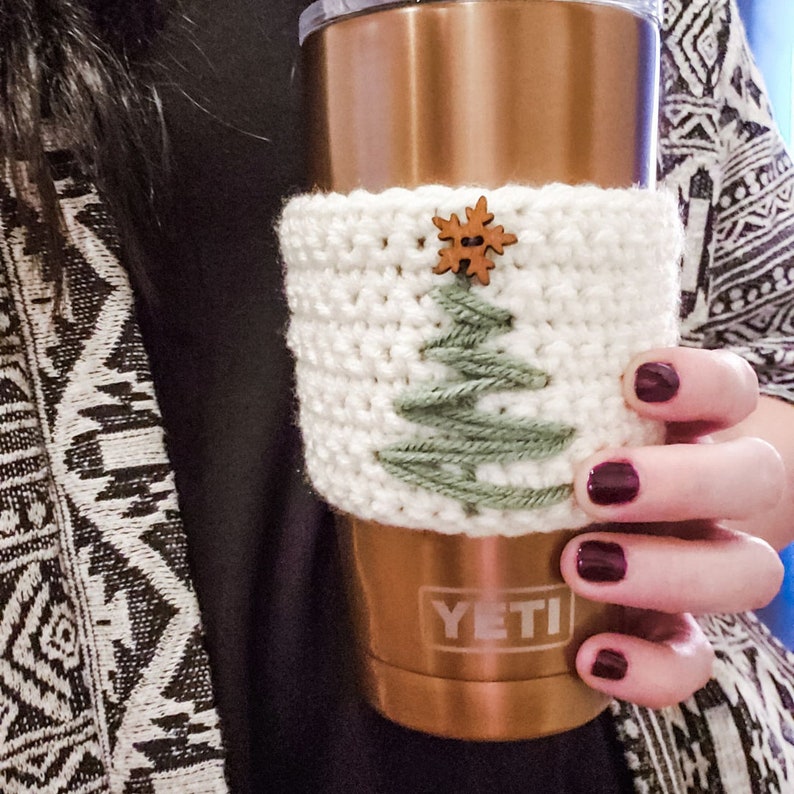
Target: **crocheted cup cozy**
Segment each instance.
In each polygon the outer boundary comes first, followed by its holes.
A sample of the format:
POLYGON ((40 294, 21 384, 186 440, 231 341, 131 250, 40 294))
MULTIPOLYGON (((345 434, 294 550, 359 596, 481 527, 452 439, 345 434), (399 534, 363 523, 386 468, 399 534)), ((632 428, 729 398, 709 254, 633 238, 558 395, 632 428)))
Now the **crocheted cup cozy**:
POLYGON ((340 511, 387 525, 477 536, 514 535, 583 527, 588 521, 570 495, 574 464, 601 448, 661 442, 663 429, 628 410, 621 395, 621 373, 636 352, 677 343, 678 261, 682 237, 675 199, 662 192, 554 184, 538 188, 507 186, 493 190, 433 186, 368 193, 302 195, 287 203, 279 227, 291 317, 287 340, 296 360, 297 388, 308 475, 321 496, 340 511), (493 263, 487 286, 454 272, 435 273, 449 243, 439 239, 439 218, 463 217, 484 196, 496 224, 517 239, 500 253, 487 252, 493 263))

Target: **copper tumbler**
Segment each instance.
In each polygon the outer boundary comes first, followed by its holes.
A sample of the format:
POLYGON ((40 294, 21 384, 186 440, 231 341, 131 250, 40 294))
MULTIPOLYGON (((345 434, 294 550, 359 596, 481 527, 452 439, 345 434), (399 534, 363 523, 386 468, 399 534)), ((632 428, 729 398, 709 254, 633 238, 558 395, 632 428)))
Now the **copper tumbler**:
MULTIPOLYGON (((393 187, 412 189, 425 185, 474 186, 488 191, 505 185, 542 186, 552 184, 654 189, 659 40, 658 0, 427 0, 403 3, 379 0, 320 0, 306 9, 301 19, 311 182, 318 191, 346 194, 359 188, 375 194, 393 187)), ((575 672, 574 657, 584 637, 619 628, 619 610, 576 599, 559 574, 560 551, 583 525, 558 527, 554 531, 475 535, 462 526, 459 531, 379 521, 336 505, 354 620, 358 634, 364 695, 378 711, 401 725, 438 735, 471 740, 515 740, 557 733, 586 723, 605 708, 609 699, 585 686, 575 672)))

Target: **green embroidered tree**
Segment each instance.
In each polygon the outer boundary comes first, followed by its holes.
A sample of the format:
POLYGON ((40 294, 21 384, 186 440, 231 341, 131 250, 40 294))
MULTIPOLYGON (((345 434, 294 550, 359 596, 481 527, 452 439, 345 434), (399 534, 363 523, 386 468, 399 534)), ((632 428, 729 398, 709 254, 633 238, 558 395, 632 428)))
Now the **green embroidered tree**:
MULTIPOLYGON (((480 261, 489 243, 482 229, 491 220, 482 198, 475 210, 466 209, 470 223, 462 227, 454 214, 449 222, 433 218, 442 231, 439 238, 455 240, 454 260, 442 249, 442 263, 435 272, 451 270, 459 275, 454 283, 434 290, 433 297, 453 321, 450 331, 424 345, 423 352, 429 358, 449 366, 457 375, 454 379, 409 390, 394 402, 397 413, 410 421, 435 430, 435 434, 397 443, 378 452, 379 461, 389 473, 409 484, 456 499, 473 513, 479 508, 521 510, 545 507, 565 500, 572 492, 570 483, 537 488, 501 485, 477 479, 476 468, 483 464, 547 459, 559 453, 571 443, 576 429, 564 424, 517 417, 483 410, 477 405, 481 397, 495 392, 544 389, 550 380, 547 374, 517 358, 486 345, 487 341, 512 329, 511 312, 489 304, 470 288, 467 269, 473 258, 469 249, 476 246, 480 261), (481 209, 480 227, 471 231, 472 218, 481 209)), ((484 285, 493 264, 489 262, 475 273, 484 285)), ((516 241, 512 235, 501 235, 506 243, 516 241)), ((493 237, 502 227, 485 230, 493 237)))

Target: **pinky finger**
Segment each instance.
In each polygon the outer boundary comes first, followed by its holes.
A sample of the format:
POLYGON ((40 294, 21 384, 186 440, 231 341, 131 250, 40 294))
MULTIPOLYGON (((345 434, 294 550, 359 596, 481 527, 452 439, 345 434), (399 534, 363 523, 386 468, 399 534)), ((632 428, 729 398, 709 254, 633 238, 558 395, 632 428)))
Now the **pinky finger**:
POLYGON ((589 686, 616 698, 654 709, 675 705, 685 700, 705 685, 711 676, 714 659, 713 649, 695 620, 689 615, 664 615, 657 613, 647 613, 649 635, 658 639, 649 639, 623 634, 607 633, 594 636, 585 641, 577 653, 576 664, 578 673, 589 686))

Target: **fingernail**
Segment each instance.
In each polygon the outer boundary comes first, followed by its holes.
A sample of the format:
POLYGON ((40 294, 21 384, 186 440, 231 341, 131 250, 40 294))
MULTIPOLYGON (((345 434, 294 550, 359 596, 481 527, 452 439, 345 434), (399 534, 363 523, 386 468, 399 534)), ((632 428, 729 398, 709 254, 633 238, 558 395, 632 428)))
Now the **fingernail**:
POLYGON ((602 649, 598 653, 591 669, 592 675, 599 678, 616 681, 621 680, 625 677, 628 667, 628 663, 624 655, 618 651, 610 649, 602 649))
POLYGON ((650 362, 641 365, 635 372, 635 393, 641 401, 651 403, 665 402, 675 396, 678 391, 680 383, 678 375, 674 368, 669 363, 657 362, 650 362))
POLYGON ((584 541, 578 548, 576 561, 577 571, 580 577, 587 581, 594 582, 617 582, 622 580, 625 576, 627 568, 626 559, 622 548, 618 543, 595 541, 584 541))
POLYGON ((590 499, 594 504, 601 505, 623 504, 631 501, 638 495, 640 484, 638 474, 632 465, 625 461, 607 461, 596 466, 590 471, 587 484, 587 492, 590 499))

